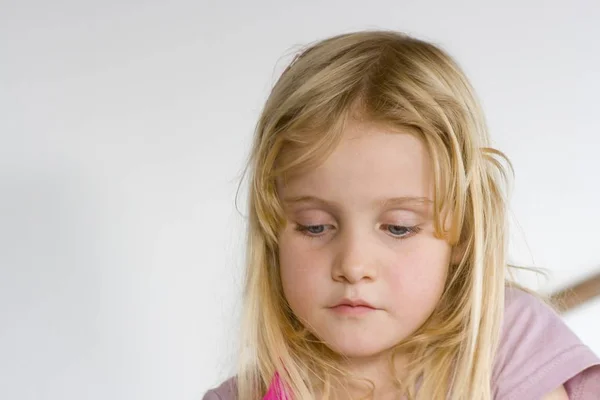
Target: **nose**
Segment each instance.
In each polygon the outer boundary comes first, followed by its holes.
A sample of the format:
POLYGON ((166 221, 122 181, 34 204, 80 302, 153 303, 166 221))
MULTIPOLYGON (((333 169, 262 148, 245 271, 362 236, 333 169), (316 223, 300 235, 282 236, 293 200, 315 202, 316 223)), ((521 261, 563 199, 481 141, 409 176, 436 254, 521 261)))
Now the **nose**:
POLYGON ((333 265, 332 272, 332 277, 335 281, 353 284, 363 281, 370 281, 375 280, 377 276, 376 255, 376 251, 366 236, 357 232, 351 232, 348 231, 340 233, 339 251, 333 265))

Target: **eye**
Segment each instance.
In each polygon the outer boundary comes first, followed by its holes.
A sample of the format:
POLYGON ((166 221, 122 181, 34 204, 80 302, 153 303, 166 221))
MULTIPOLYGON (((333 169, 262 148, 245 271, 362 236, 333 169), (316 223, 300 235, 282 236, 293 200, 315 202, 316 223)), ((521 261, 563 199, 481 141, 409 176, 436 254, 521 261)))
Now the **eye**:
POLYGON ((325 230, 326 225, 303 225, 297 224, 295 228, 295 230, 300 232, 304 235, 313 238, 320 236, 322 236, 322 234, 325 230))
POLYGON ((417 226, 411 226, 413 227, 397 225, 384 224, 383 226, 388 232, 392 233, 392 237, 395 239, 405 239, 414 235, 420 232, 422 229, 417 226))

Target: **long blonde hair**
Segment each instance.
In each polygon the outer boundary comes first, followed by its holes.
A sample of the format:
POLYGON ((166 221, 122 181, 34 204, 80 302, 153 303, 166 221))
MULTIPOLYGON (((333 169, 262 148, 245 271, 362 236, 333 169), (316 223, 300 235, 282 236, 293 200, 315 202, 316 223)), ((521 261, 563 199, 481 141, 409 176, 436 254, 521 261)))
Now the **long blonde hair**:
POLYGON ((313 43, 298 54, 273 87, 258 121, 248 166, 250 173, 247 246, 241 346, 236 380, 239 400, 261 400, 276 371, 294 400, 329 398, 327 389, 345 373, 332 352, 298 323, 285 300, 279 275, 278 236, 286 221, 276 190, 276 180, 314 168, 334 150, 344 126, 351 117, 415 132, 425 143, 431 155, 434 174, 434 222, 437 235, 446 239, 460 255, 460 262, 450 265, 444 292, 435 311, 419 329, 396 346, 389 364, 393 368, 393 357, 399 353, 410 354, 410 374, 397 382, 399 389, 412 398, 422 399, 489 400, 493 360, 499 336, 503 314, 506 271, 506 215, 504 155, 490 147, 486 123, 473 89, 457 63, 437 45, 394 31, 373 30, 341 34, 313 43), (451 219, 449 230, 443 223, 449 215, 451 219), (414 390, 420 380, 419 391, 414 390))

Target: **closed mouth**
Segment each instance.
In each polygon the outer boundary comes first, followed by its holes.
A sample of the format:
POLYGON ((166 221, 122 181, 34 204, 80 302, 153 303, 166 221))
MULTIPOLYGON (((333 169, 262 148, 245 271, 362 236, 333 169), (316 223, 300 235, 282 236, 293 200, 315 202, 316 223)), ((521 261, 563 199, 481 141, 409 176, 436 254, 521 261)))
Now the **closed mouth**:
POLYGON ((331 307, 332 308, 340 307, 342 306, 356 308, 360 307, 365 308, 376 309, 376 307, 375 307, 369 303, 361 299, 349 300, 351 299, 343 299, 338 303, 331 307))

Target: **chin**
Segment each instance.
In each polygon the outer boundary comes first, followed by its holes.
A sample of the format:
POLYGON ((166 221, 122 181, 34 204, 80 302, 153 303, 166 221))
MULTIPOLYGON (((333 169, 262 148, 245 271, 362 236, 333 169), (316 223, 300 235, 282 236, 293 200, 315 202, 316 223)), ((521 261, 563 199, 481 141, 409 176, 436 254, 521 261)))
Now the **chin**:
POLYGON ((332 351, 349 358, 368 358, 378 356, 390 350, 398 341, 383 342, 379 338, 369 335, 370 336, 354 335, 335 335, 332 337, 321 338, 332 351))

